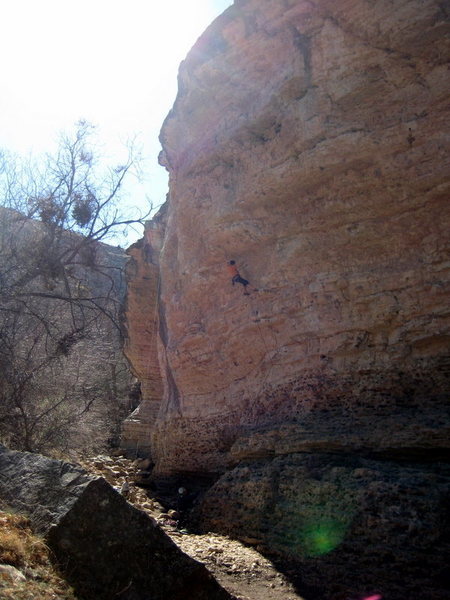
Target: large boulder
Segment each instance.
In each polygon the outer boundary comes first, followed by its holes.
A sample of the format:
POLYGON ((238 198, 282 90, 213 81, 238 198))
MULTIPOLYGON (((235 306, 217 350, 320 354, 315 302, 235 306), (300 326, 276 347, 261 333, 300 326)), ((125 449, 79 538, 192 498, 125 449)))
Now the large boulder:
POLYGON ((16 452, 0 446, 0 499, 11 507, 28 515, 35 530, 41 532, 77 593, 86 599, 107 600, 223 600, 232 598, 216 581, 204 566, 184 554, 157 525, 151 518, 131 505, 103 479, 90 477, 83 469, 64 462, 33 454, 16 452))

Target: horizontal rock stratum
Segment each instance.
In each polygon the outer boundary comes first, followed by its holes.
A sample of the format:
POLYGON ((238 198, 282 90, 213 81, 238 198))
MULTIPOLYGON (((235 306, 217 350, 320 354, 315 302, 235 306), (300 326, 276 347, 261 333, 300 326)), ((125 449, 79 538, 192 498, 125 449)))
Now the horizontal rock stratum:
MULTIPOLYGON (((161 130, 162 162, 170 173, 170 197, 162 213, 147 227, 145 240, 132 249, 127 318, 129 326, 127 353, 138 375, 151 388, 128 430, 127 445, 133 447, 133 426, 152 455, 156 474, 192 473, 222 476, 205 501, 204 524, 266 540, 269 546, 304 562, 306 582, 330 597, 335 584, 343 594, 365 592, 353 576, 358 564, 363 578, 385 586, 398 599, 411 592, 414 578, 409 571, 397 584, 388 578, 378 544, 378 561, 363 552, 375 544, 377 527, 385 537, 395 536, 395 511, 423 511, 422 503, 405 509, 406 489, 431 489, 440 469, 430 462, 449 460, 449 389, 448 232, 450 228, 449 192, 449 10, 445 3, 434 0, 365 1, 361 0, 243 0, 235 2, 199 39, 180 68, 178 97, 161 130), (312 516, 303 497, 305 485, 324 505, 353 488, 351 510, 336 500, 337 530, 325 556, 311 559, 304 531, 294 538, 279 525, 293 513, 299 528, 312 516), (246 297, 240 284, 232 286, 226 266, 231 258, 255 289, 246 297), (390 489, 361 536, 368 488, 375 504, 390 489), (339 558, 340 574, 325 568, 331 552, 339 558), (355 484, 351 472, 366 472, 355 484), (390 488, 396 477, 406 484, 390 488), (136 297, 140 284, 149 292, 136 297)), ((439 559, 433 571, 418 576, 428 598, 442 598, 439 559)), ((398 570, 412 559, 394 547, 398 570)), ((447 491, 447 476, 432 508, 437 510, 447 491)), ((418 544, 402 526, 402 547, 418 544)), ((443 540, 432 539, 444 557, 443 540)))

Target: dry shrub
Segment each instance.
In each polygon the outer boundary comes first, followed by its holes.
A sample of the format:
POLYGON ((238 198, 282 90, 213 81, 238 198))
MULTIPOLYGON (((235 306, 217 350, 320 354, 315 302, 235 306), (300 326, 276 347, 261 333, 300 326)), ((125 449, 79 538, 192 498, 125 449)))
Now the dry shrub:
POLYGON ((0 576, 0 600, 76 600, 75 596, 68 585, 55 569, 51 563, 49 550, 41 538, 33 535, 28 518, 21 515, 0 511, 0 564, 8 564, 20 570, 27 577, 26 581, 14 582, 6 576, 0 576))
POLYGON ((7 531, 0 531, 0 563, 7 564, 17 567, 19 567, 25 564, 24 560, 25 554, 25 547, 22 540, 15 532, 7 531))
POLYGON ((29 535, 27 531, 28 525, 26 518, 18 515, 10 515, 3 512, 0 516, 0 563, 7 564, 17 567, 26 566, 29 562, 29 535))

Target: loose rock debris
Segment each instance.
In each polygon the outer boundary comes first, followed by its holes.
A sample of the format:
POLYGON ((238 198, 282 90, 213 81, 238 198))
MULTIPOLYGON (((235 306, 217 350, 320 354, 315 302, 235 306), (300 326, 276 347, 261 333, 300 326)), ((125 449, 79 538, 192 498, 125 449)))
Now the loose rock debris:
POLYGON ((213 533, 201 534, 193 534, 184 529, 180 530, 175 509, 167 509, 152 496, 151 492, 138 487, 134 482, 142 480, 142 472, 145 468, 145 461, 138 460, 133 461, 123 457, 111 457, 101 455, 88 460, 83 460, 80 464, 92 474, 103 477, 120 493, 127 481, 130 489, 126 493, 127 500, 146 513, 156 521, 183 552, 207 567, 222 586, 235 596, 237 600, 302 600, 286 577, 278 571, 271 562, 256 550, 226 536, 213 533))

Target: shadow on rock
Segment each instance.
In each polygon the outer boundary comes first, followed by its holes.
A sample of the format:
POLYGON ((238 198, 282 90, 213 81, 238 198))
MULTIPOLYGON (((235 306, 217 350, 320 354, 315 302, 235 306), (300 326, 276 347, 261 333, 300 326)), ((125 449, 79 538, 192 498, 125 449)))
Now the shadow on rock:
POLYGON ((222 588, 204 566, 184 554, 159 527, 154 520, 131 505, 103 479, 89 477, 84 470, 70 464, 36 455, 12 451, 0 445, 0 498, 12 508, 28 514, 34 529, 42 533, 76 593, 87 600, 150 600, 229 600, 233 597, 222 588))

